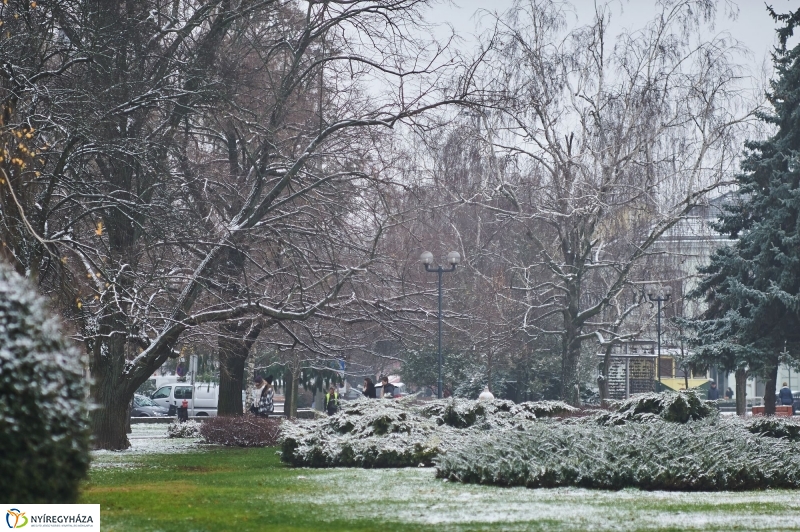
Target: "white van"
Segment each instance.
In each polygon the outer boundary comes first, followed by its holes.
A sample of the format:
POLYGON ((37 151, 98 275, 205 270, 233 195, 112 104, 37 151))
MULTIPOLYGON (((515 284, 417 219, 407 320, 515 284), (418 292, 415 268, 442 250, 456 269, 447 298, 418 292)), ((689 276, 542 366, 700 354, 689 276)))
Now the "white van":
POLYGON ((219 396, 219 385, 214 383, 195 383, 195 384, 175 382, 161 386, 149 397, 159 405, 169 408, 174 415, 176 409, 180 407, 185 399, 188 404, 188 416, 216 416, 219 396))

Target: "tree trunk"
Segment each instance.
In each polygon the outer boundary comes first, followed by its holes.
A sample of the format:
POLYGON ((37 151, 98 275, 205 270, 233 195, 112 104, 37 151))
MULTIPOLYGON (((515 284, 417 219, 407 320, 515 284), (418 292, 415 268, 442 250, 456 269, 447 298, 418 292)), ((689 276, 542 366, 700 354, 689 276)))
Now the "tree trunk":
POLYGON ((253 395, 254 386, 255 370, 255 357, 249 357, 247 360, 247 378, 246 376, 247 383, 245 387, 245 395, 246 399, 245 404, 245 412, 248 406, 258 406, 251 403, 253 395))
POLYGON ((735 383, 736 391, 735 389, 736 411, 737 415, 742 417, 746 416, 746 391, 747 371, 743 369, 737 369, 735 372, 735 383))
POLYGON ((230 329, 239 329, 239 327, 231 327, 226 324, 219 326, 222 331, 218 338, 220 370, 220 386, 218 406, 218 416, 243 415, 242 398, 242 392, 245 364, 249 350, 243 340, 235 337, 238 331, 230 329))
MULTIPOLYGON (((243 408, 241 395, 243 390, 245 364, 252 342, 248 342, 248 338, 253 329, 254 320, 240 320, 235 322, 220 323, 218 330, 218 355, 220 366, 220 386, 218 408, 218 416, 243 415, 243 408)), ((245 260, 245 255, 240 249, 230 248, 225 251, 225 260, 219 267, 221 282, 225 287, 223 291, 226 297, 235 298, 241 295, 240 279, 243 275, 245 260)))
POLYGON ((605 408, 608 406, 608 382, 610 361, 613 344, 611 343, 606 346, 604 354, 602 371, 599 379, 598 380, 598 384, 600 395, 600 405, 605 408))
POLYGON ((243 413, 242 396, 241 398, 244 383, 245 367, 250 350, 263 329, 263 321, 244 320, 240 322, 221 324, 218 339, 220 370, 220 391, 218 407, 218 415, 239 415, 243 413))
POLYGON ((292 407, 295 401, 295 397, 293 394, 292 384, 293 380, 292 372, 287 369, 284 373, 283 377, 284 385, 284 394, 285 398, 284 407, 284 415, 287 417, 291 417, 292 407))
POLYGON ((129 408, 130 400, 127 394, 120 393, 115 384, 110 378, 95 383, 93 399, 100 407, 92 411, 90 416, 93 436, 93 445, 94 449, 123 450, 130 447, 126 429, 129 423, 130 412, 129 408))
POLYGON ((127 436, 129 424, 130 406, 136 386, 131 389, 130 382, 127 382, 130 375, 125 372, 126 356, 126 340, 124 316, 116 313, 100 318, 99 336, 106 335, 105 339, 96 338, 92 346, 91 368, 93 381, 91 389, 92 401, 99 407, 91 412, 90 419, 93 436, 94 449, 121 450, 131 447, 127 436))
POLYGON ((764 404, 765 406, 765 415, 774 417, 776 404, 775 397, 777 387, 776 386, 778 367, 776 363, 768 370, 767 379, 765 386, 764 404))
POLYGON ((126 423, 126 434, 131 434, 132 432, 130 417, 130 411, 132 410, 133 404, 133 398, 131 398, 128 405, 129 409, 129 413, 126 417, 125 415, 126 423))
POLYGON ((569 327, 564 342, 565 350, 565 355, 562 359, 561 399, 571 405, 575 406, 579 406, 579 395, 578 366, 580 355, 581 342, 577 339, 578 333, 569 334, 569 327))
POLYGON ((287 416, 293 418, 297 418, 297 400, 299 388, 299 370, 297 370, 292 373, 292 378, 290 382, 291 386, 291 392, 293 399, 289 413, 287 416))
POLYGON ((492 391, 492 353, 491 348, 489 348, 488 355, 488 365, 487 376, 488 380, 487 387, 491 393, 492 391))

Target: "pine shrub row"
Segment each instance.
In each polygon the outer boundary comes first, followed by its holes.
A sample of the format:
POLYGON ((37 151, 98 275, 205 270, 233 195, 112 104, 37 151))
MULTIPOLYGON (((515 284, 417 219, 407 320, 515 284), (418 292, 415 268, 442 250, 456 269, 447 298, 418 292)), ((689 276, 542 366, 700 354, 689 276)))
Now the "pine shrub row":
POLYGON ((752 433, 745 421, 712 419, 675 424, 651 417, 648 423, 627 423, 623 425, 607 425, 543 422, 529 425, 524 431, 505 431, 477 434, 436 458, 437 476, 463 482, 509 486, 526 486, 531 488, 572 486, 605 489, 637 488, 647 490, 745 490, 775 488, 800 488, 800 446, 786 439, 752 433))
POLYGON ((794 419, 774 417, 763 417, 760 416, 751 418, 746 422, 745 426, 749 432, 775 438, 782 438, 794 442, 800 442, 800 423, 794 419))

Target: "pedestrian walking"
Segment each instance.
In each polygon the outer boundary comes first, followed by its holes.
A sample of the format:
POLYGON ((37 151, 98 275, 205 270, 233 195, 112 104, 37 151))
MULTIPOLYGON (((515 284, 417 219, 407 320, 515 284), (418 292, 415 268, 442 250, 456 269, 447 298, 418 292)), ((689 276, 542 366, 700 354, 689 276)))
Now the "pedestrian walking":
POLYGON ((718 400, 719 398, 719 390, 718 390, 716 382, 712 381, 711 380, 710 386, 708 392, 708 400, 718 400))
POLYGON ((728 387, 725 392, 724 396, 726 400, 730 400, 733 399, 734 395, 734 394, 733 390, 729 387, 728 387))
POLYGON ((375 385, 370 378, 364 378, 364 388, 362 393, 368 398, 374 399, 377 398, 376 393, 375 385))
POLYGON ((381 398, 389 398, 394 396, 395 391, 396 387, 388 382, 389 380, 388 376, 381 376, 381 398))
POLYGON ((335 386, 330 386, 328 393, 325 396, 325 410, 329 416, 334 415, 339 409, 339 395, 337 390, 335 386))
POLYGON ((792 405, 792 413, 795 414, 794 403, 794 399, 793 394, 791 390, 788 386, 787 382, 783 382, 783 386, 779 392, 779 399, 781 405, 792 405))
POLYGON ((249 409, 250 413, 254 414, 258 414, 258 407, 260 400, 261 395, 265 385, 265 381, 261 375, 257 375, 254 379, 254 387, 252 391, 251 400, 251 405, 249 409))
POLYGON ((261 389, 256 415, 262 417, 267 417, 274 412, 274 392, 273 385, 274 377, 270 375, 265 378, 264 386, 261 389))

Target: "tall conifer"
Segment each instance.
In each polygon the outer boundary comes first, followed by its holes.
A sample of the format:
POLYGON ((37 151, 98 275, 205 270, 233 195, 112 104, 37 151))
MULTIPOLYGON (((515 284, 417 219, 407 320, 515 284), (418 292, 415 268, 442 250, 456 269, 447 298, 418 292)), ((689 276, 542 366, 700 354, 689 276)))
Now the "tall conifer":
POLYGON ((688 324, 696 332, 697 360, 737 372, 737 412, 744 407, 744 380, 748 372, 767 378, 765 398, 768 413, 774 413, 777 369, 783 353, 792 354, 796 362, 800 357, 800 209, 800 45, 788 49, 786 43, 800 23, 800 10, 787 14, 778 14, 770 9, 772 17, 784 26, 777 30, 780 44, 772 53, 777 75, 767 96, 774 110, 759 116, 761 120, 776 127, 776 132, 766 140, 748 142, 741 174, 737 176, 738 188, 716 226, 717 230, 735 240, 733 245, 719 249, 713 256, 709 266, 700 270, 705 276, 692 296, 705 298, 708 308, 704 315, 688 324))

